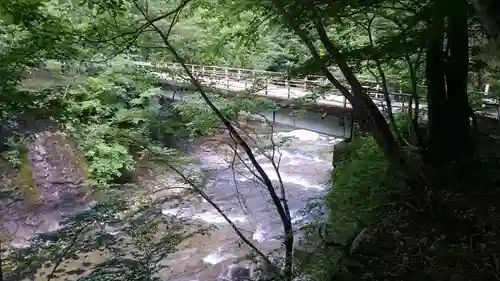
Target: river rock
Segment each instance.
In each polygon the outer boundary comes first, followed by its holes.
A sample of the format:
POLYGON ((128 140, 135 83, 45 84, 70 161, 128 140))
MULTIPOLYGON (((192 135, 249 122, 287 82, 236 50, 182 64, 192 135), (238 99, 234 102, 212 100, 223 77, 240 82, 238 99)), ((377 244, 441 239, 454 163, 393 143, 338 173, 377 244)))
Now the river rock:
MULTIPOLYGON (((280 272, 279 268, 276 264, 272 263, 271 264, 259 258, 256 262, 251 265, 250 276, 251 276, 251 280, 256 281, 272 281, 278 279, 277 276, 279 276, 280 272)), ((273 258, 271 257, 270 257, 272 262, 273 262, 273 258)))
POLYGON ((217 281, 245 281, 250 279, 250 269, 242 265, 236 264, 231 264, 223 275, 218 278, 219 280, 217 281))

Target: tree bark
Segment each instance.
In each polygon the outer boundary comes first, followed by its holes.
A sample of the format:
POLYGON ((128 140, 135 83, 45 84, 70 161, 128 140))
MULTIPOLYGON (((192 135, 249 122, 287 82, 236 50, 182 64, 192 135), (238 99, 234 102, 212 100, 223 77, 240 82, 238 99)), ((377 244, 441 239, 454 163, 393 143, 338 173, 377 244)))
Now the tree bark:
POLYGON ((428 38, 426 65, 426 73, 428 93, 427 97, 428 103, 428 128, 429 136, 427 146, 427 161, 436 168, 443 168, 453 163, 466 161, 471 157, 474 150, 469 117, 473 117, 472 109, 469 105, 467 91, 469 58, 468 41, 468 5, 467 0, 435 0, 432 4, 432 14, 428 38), (448 8, 453 5, 453 9, 448 8))
POLYGON ((432 14, 427 45, 426 56, 426 81, 427 85, 428 129, 427 151, 424 157, 425 161, 439 166, 444 163, 448 163, 450 158, 449 154, 448 147, 450 141, 448 128, 449 122, 448 118, 447 95, 445 81, 445 62, 444 43, 445 23, 442 6, 439 0, 436 0, 432 8, 432 14))
POLYGON ((469 58, 468 37, 468 7, 467 0, 449 0, 448 5, 453 5, 454 9, 449 9, 447 33, 449 51, 446 69, 446 79, 449 119, 448 125, 451 130, 450 135, 452 138, 449 143, 451 160, 458 161, 467 160, 473 151, 473 142, 469 117, 474 117, 472 110, 469 104, 467 91, 469 58))

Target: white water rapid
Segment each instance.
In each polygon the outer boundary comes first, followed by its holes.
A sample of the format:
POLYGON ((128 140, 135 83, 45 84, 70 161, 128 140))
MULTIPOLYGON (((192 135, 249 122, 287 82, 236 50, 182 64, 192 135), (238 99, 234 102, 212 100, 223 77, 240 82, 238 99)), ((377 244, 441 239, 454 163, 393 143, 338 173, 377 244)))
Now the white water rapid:
MULTIPOLYGON (((217 141, 194 143, 191 150, 200 160, 199 164, 206 172, 208 179, 204 190, 252 242, 265 251, 277 250, 281 244, 282 227, 278 214, 265 188, 247 168, 240 162, 231 166, 232 154, 223 154, 220 150, 221 144, 217 141)), ((288 130, 274 134, 275 139, 286 138, 290 140, 275 153, 275 160, 279 165, 279 173, 287 194, 287 199, 295 229, 304 221, 322 215, 301 212, 307 204, 325 194, 332 170, 331 151, 332 145, 340 140, 303 130, 288 130)), ((208 225, 216 225, 217 229, 213 231, 211 235, 193 243, 189 256, 184 262, 191 265, 179 266, 178 271, 184 271, 180 280, 212 280, 237 258, 246 253, 247 249, 237 243, 238 239, 223 217, 205 201, 200 198, 197 204, 190 202, 173 208, 166 206, 163 210, 164 215, 181 217, 203 222, 208 225)), ((255 147, 256 158, 275 186, 279 186, 279 176, 270 160, 255 147)), ((240 153, 247 164, 244 154, 240 153)))

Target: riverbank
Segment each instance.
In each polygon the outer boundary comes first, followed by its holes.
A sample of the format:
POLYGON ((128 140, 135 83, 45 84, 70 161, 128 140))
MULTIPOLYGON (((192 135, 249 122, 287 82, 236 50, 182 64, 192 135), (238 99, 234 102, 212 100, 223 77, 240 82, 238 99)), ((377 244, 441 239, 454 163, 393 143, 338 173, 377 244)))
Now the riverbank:
POLYGON ((353 140, 343 151, 344 155, 334 171, 332 189, 327 197, 331 220, 323 239, 342 243, 351 235, 366 229, 360 237, 364 237, 351 254, 344 255, 340 262, 341 251, 336 247, 330 246, 317 253, 315 265, 308 269, 319 280, 381 280, 498 280, 499 273, 498 260, 498 253, 500 249, 500 217, 498 212, 500 195, 498 184, 500 180, 500 153, 498 140, 480 135, 477 139, 478 149, 475 161, 449 186, 442 186, 438 194, 440 210, 432 216, 424 214, 405 202, 411 202, 411 197, 405 184, 396 180, 387 168, 387 163, 370 137, 364 137, 353 140))

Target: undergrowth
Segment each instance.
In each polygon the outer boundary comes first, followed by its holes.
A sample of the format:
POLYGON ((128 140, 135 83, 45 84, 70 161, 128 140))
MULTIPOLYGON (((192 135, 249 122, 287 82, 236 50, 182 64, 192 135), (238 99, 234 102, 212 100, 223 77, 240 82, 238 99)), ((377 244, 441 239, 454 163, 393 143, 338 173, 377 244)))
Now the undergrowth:
POLYGON ((476 160, 454 186, 439 186, 439 205, 448 210, 446 213, 438 211, 433 214, 425 214, 399 203, 409 201, 406 185, 393 174, 387 162, 371 137, 360 136, 336 152, 338 162, 332 177, 332 188, 325 198, 329 211, 328 227, 322 238, 326 244, 315 252, 314 263, 306 270, 317 280, 447 280, 498 280, 500 275, 500 263, 497 254, 500 249, 500 217, 497 212, 500 195, 498 188, 498 162, 497 143, 494 139, 478 138, 478 148, 476 160), (345 253, 339 244, 349 244, 346 240, 365 228, 369 229, 370 235, 363 245, 351 253, 345 253), (332 241, 339 243, 333 246, 332 241))
POLYGON ((375 220, 379 214, 381 207, 389 203, 394 192, 405 188, 401 181, 397 179, 389 168, 389 164, 372 137, 362 136, 347 144, 343 149, 336 151, 338 163, 334 170, 332 177, 332 187, 326 198, 327 205, 330 211, 330 221, 332 230, 336 232, 341 237, 349 233, 358 228, 359 221, 369 224, 375 220))
POLYGON ((335 152, 336 165, 332 174, 332 184, 331 189, 325 197, 325 201, 329 212, 329 218, 322 229, 323 237, 316 237, 311 239, 320 239, 319 243, 338 243, 337 246, 325 245, 316 250, 314 254, 314 263, 307 267, 305 273, 313 276, 314 280, 359 280, 360 276, 352 273, 352 267, 360 266, 354 260, 346 257, 343 248, 338 244, 346 244, 364 228, 372 226, 381 216, 385 207, 389 205, 395 195, 405 191, 405 184, 393 174, 388 162, 372 137, 366 136, 359 136, 350 142, 336 147, 335 152))

